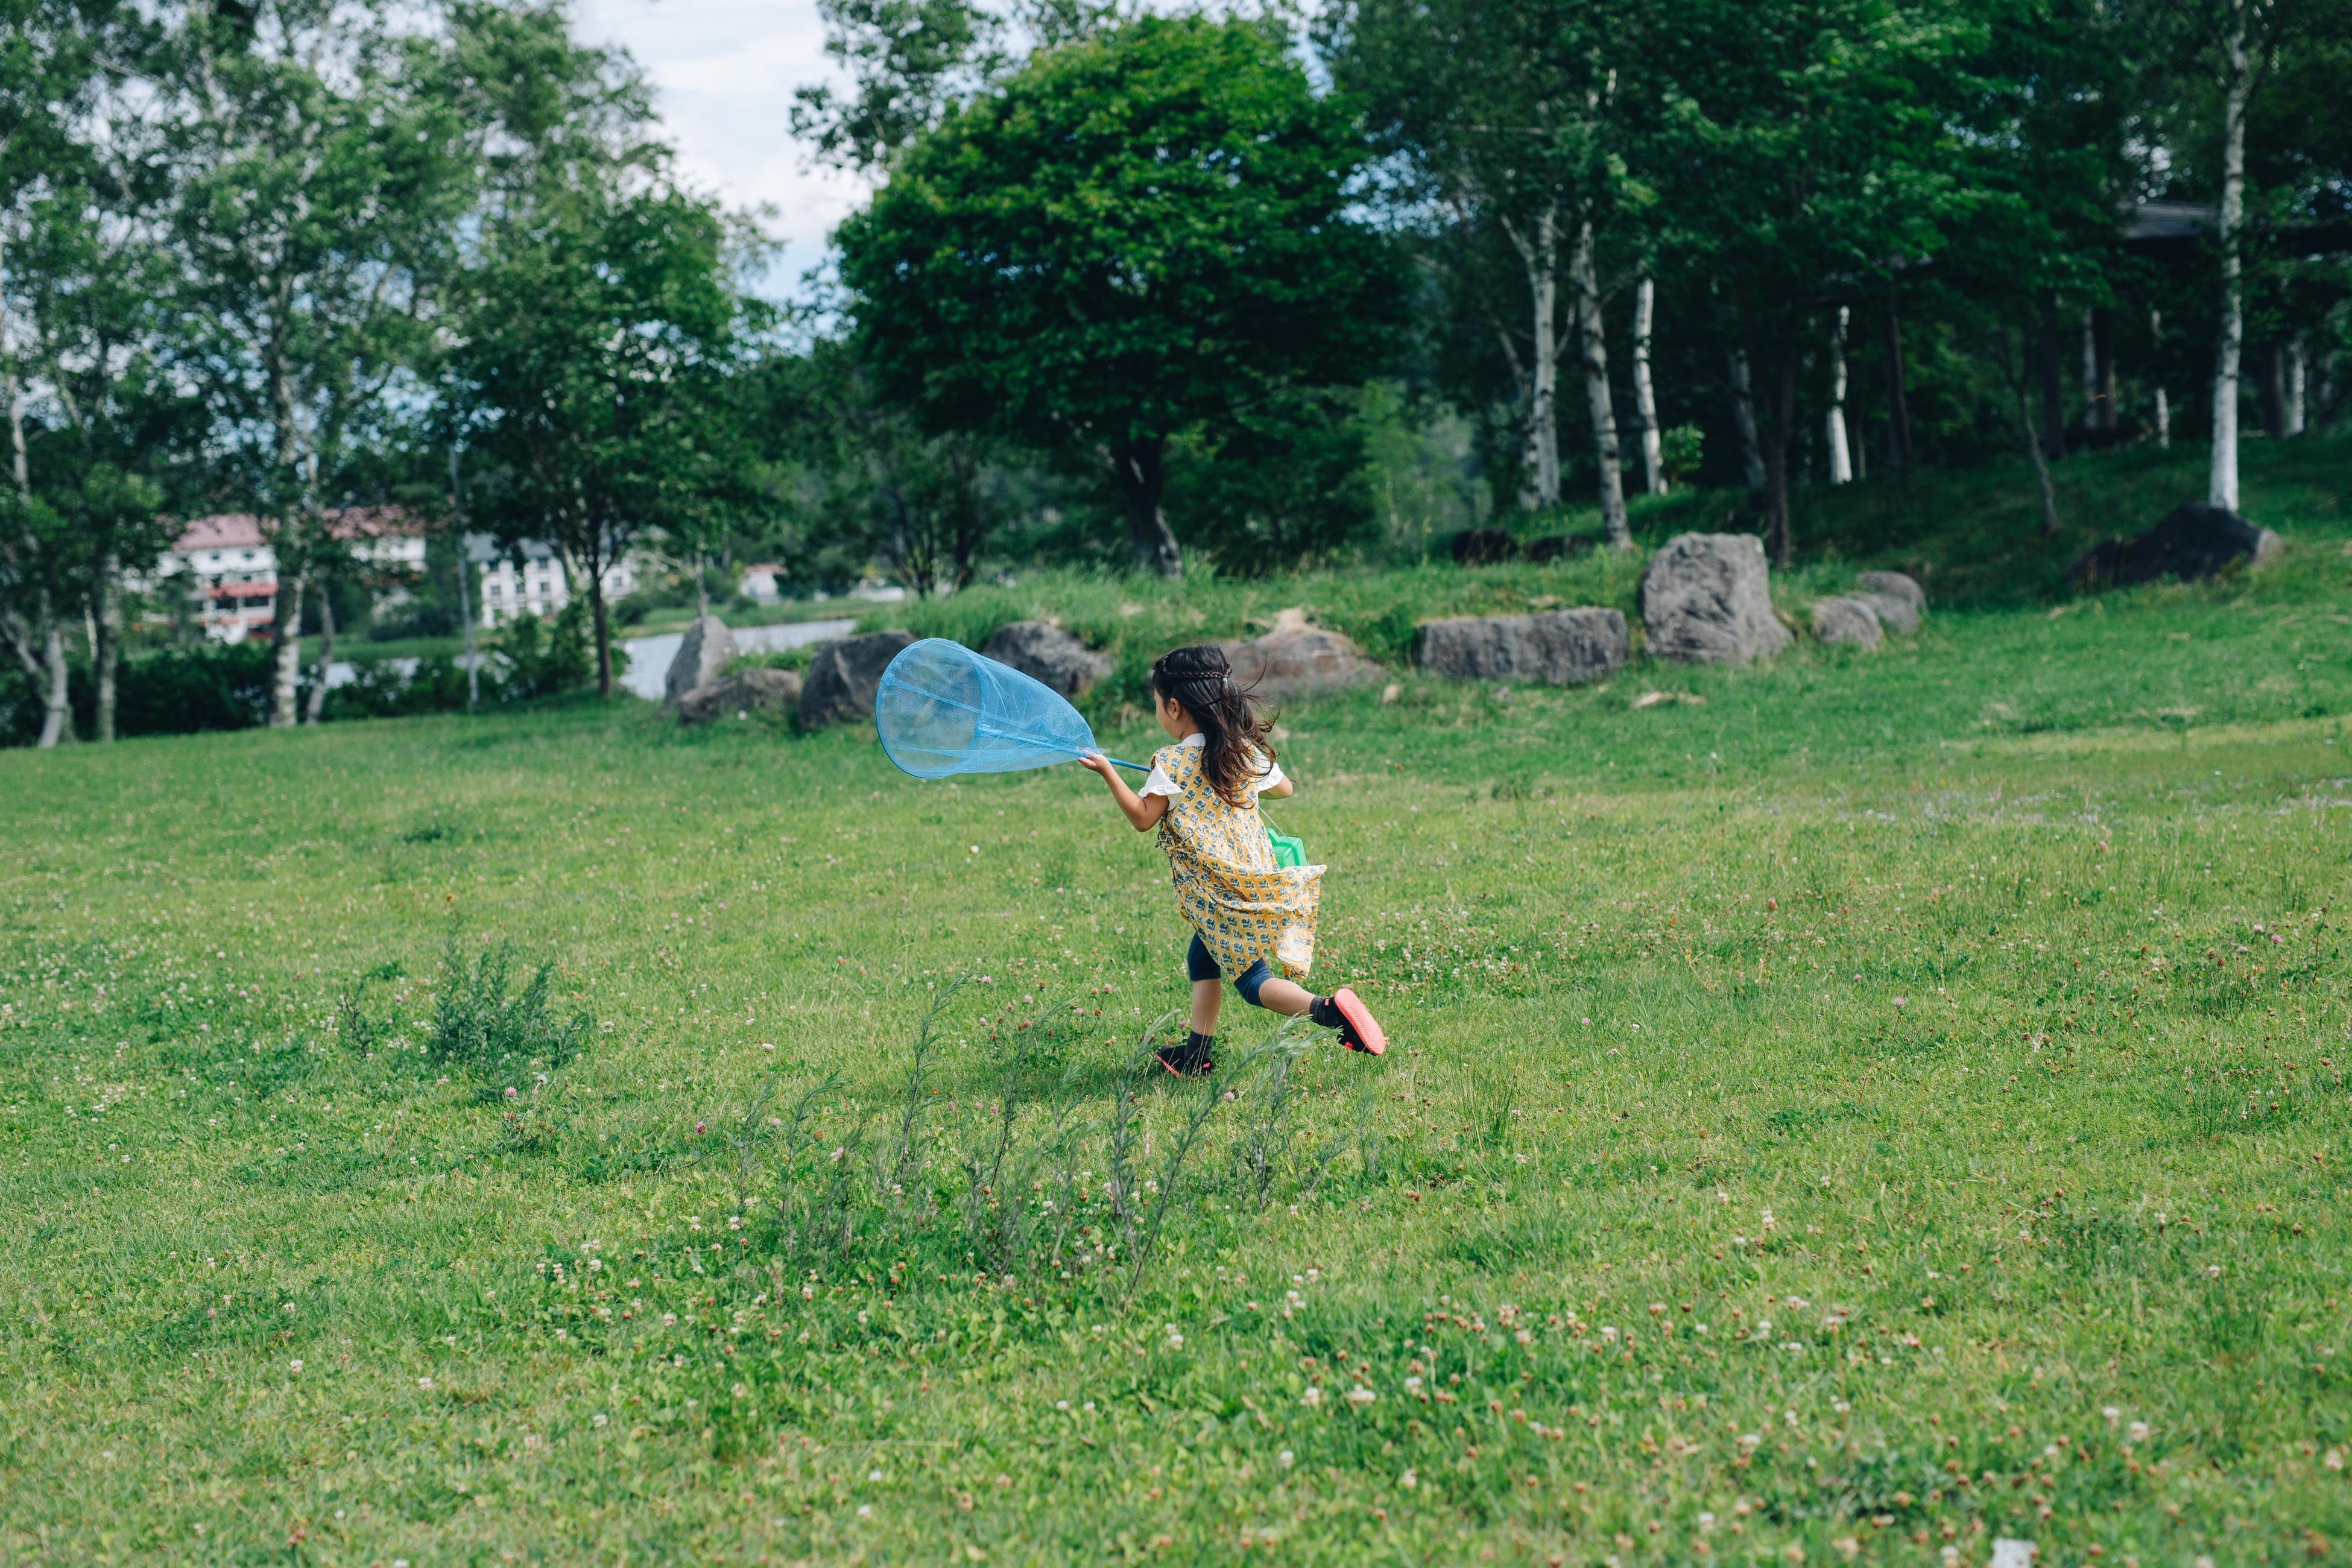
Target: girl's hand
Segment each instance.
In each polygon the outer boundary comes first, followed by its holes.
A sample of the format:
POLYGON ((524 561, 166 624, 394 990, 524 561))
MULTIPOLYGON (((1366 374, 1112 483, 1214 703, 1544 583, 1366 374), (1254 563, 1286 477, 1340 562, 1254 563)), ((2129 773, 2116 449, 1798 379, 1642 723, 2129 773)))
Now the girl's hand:
POLYGON ((1139 798, 1119 775, 1114 763, 1100 752, 1077 758, 1079 764, 1095 773, 1107 783, 1119 809, 1137 831, 1146 831, 1159 823, 1168 807, 1167 797, 1157 795, 1139 798))

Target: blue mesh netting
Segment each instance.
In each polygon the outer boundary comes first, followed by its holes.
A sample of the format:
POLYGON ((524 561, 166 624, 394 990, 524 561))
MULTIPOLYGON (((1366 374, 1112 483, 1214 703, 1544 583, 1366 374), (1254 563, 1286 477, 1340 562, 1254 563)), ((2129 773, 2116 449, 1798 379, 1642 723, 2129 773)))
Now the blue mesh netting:
POLYGON ((1069 761, 1099 749, 1085 719, 1057 693, 1032 678, 947 639, 925 638, 905 648, 893 658, 878 683, 875 712, 880 741, 894 764, 919 778, 934 779, 967 773, 1020 771, 1069 761))

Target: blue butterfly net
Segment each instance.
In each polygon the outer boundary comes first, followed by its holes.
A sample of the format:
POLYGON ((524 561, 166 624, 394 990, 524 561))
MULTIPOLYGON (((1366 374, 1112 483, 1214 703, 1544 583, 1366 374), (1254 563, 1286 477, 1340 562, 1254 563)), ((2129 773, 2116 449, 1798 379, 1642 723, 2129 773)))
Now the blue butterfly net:
POLYGON ((880 742, 893 763, 918 778, 936 779, 961 773, 1021 771, 1064 763, 1100 750, 1085 719, 1060 695, 1033 678, 950 640, 927 637, 909 646, 894 658, 878 682, 875 713, 880 742))

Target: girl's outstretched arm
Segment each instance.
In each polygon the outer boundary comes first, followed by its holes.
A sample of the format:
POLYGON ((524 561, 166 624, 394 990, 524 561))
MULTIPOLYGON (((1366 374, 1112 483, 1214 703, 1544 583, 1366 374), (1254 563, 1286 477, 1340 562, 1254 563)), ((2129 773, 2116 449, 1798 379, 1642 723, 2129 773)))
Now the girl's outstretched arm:
POLYGON ((1115 765, 1104 755, 1097 753, 1079 759, 1079 765, 1095 772, 1106 781, 1119 809, 1138 832, 1149 831, 1158 824, 1167 809, 1168 798, 1162 795, 1139 796, 1118 773, 1115 765))

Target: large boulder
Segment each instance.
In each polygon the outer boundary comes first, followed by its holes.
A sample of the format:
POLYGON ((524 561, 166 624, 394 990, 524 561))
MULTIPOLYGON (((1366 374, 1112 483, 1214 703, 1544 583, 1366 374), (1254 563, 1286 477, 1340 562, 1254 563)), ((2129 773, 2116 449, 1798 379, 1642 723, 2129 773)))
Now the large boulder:
POLYGON ((704 615, 690 624, 665 677, 665 703, 675 707, 690 690, 717 682, 740 653, 728 626, 715 616, 704 615))
POLYGON ((2115 538, 2100 542, 2076 559, 2067 570, 2068 580, 2084 587, 2132 585, 2169 577, 2183 581, 2209 579, 2236 565, 2260 565, 2276 553, 2284 542, 2275 532, 2255 526, 2227 508, 2192 501, 2175 508, 2150 529, 2129 539, 2115 538))
POLYGON ((1259 638, 1222 644, 1234 681, 1262 701, 1283 702, 1382 681, 1387 673, 1381 666, 1362 655, 1351 639, 1342 634, 1307 625, 1303 611, 1295 608, 1279 611, 1273 630, 1259 638))
POLYGON ((1857 580, 1861 592, 1856 596, 1868 602, 1886 633, 1907 636, 1916 633, 1925 611, 1925 595, 1916 582, 1904 574, 1874 572, 1860 574, 1857 580))
POLYGON ((1874 596, 1854 595, 1819 601, 1811 607, 1815 635, 1824 644, 1853 646, 1874 651, 1882 640, 1882 626, 1874 596))
POLYGON ((893 657, 918 639, 904 629, 891 629, 819 645, 814 651, 799 699, 799 722, 812 728, 840 721, 872 719, 879 679, 893 657))
POLYGON ((1048 622, 1029 620, 1011 623, 997 629, 981 651, 982 656, 1014 668, 1069 698, 1112 673, 1115 661, 1108 655, 1089 650, 1076 636, 1048 622))
POLYGON ((1695 663, 1743 662, 1778 653, 1793 640, 1772 611, 1762 541, 1753 534, 1685 534, 1675 538, 1653 555, 1642 576, 1640 597, 1650 654, 1662 659, 1695 663))
POLYGON ((781 714, 793 710, 803 692, 802 676, 788 669, 753 667, 686 692, 676 703, 681 723, 689 725, 754 712, 781 714))
POLYGON ((1630 658, 1630 640, 1624 615, 1613 608, 1560 609, 1535 615, 1445 619, 1425 623, 1416 629, 1412 653, 1417 667, 1427 672, 1457 679, 1520 680, 1556 684, 1574 684, 1602 679, 1630 658))

